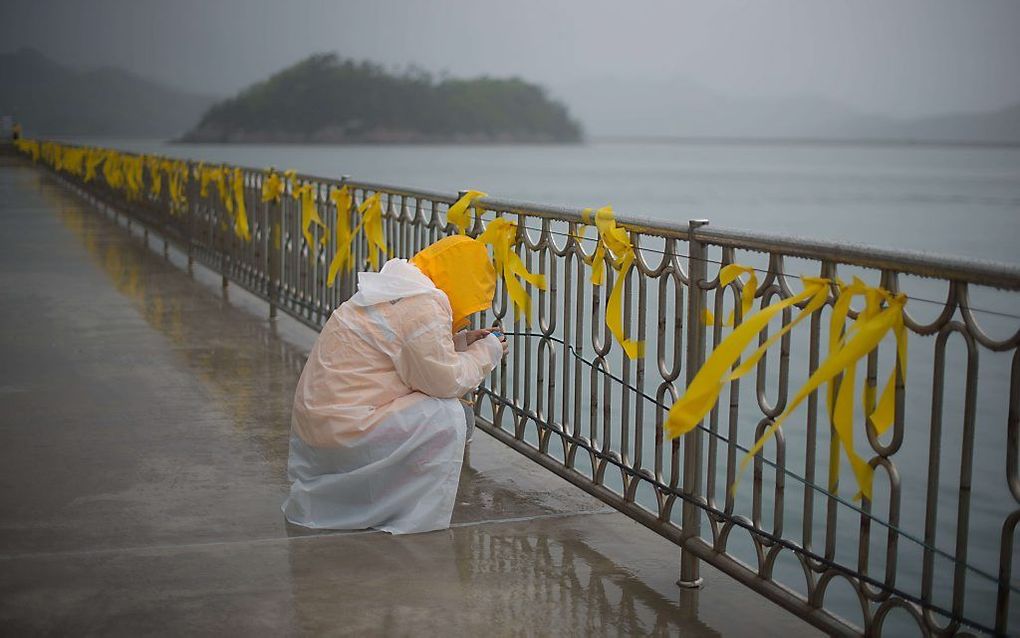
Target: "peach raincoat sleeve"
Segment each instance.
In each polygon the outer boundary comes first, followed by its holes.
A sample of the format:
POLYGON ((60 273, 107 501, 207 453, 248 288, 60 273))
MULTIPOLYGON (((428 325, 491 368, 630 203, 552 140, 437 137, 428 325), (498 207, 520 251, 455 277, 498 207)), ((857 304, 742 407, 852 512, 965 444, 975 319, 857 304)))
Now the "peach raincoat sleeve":
MULTIPOLYGON (((495 337, 478 340, 459 353, 455 346, 450 322, 432 322, 420 325, 405 338, 403 345, 393 359, 398 375, 411 390, 439 398, 457 398, 469 392, 479 385, 498 362, 502 354, 502 347, 495 337)), ((449 316, 450 311, 433 302, 435 316, 449 316)))

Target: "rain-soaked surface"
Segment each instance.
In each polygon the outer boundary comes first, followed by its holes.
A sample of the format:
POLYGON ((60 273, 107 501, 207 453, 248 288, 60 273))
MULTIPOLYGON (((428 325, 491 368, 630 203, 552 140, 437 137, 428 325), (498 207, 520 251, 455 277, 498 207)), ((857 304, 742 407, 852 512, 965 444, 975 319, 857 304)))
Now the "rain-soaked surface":
POLYGON ((140 228, 83 203, 40 171, 18 160, 0 158, 0 508, 0 633, 251 635, 336 634, 373 635, 806 635, 811 627, 705 565, 706 587, 694 593, 676 588, 677 548, 479 432, 469 447, 451 530, 399 537, 377 532, 311 533, 285 523, 279 508, 287 489, 286 458, 291 396, 314 333, 286 318, 269 322, 265 305, 198 266, 189 273, 183 256, 172 250, 164 257, 162 238, 144 238, 140 228))

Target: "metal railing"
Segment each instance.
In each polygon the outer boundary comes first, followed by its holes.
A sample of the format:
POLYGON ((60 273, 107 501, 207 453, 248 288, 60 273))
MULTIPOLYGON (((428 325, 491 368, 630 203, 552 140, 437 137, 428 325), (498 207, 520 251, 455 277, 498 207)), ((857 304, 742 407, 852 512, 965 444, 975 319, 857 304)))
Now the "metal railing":
MULTIPOLYGON (((623 215, 616 220, 631 230, 638 257, 625 285, 624 330, 646 343, 646 359, 624 358, 605 325, 606 300, 617 272, 608 267, 605 286, 593 286, 588 278, 595 238, 578 238, 581 210, 486 198, 468 234, 476 234, 497 214, 518 223, 518 250, 529 269, 546 274, 548 290, 531 290, 538 316, 533 327, 514 321, 502 285, 484 323, 498 321, 511 336, 511 356, 479 391, 479 428, 681 547, 680 585, 697 587, 703 560, 827 632, 898 635, 909 628, 924 635, 1016 632, 1018 587, 1013 578, 1013 541, 1020 515, 1020 274, 1018 266, 716 229, 701 220, 682 225, 623 215), (740 315, 740 281, 720 287, 718 269, 735 261, 755 266, 763 273, 755 301, 763 305, 796 294, 796 276, 859 277, 910 296, 905 319, 911 334, 909 380, 897 387, 895 424, 881 437, 868 423, 859 428, 857 446, 877 471, 872 501, 828 491, 829 475, 853 485, 816 394, 754 459, 752 475, 732 489, 741 455, 787 404, 791 377, 797 384, 818 366, 827 334, 827 306, 782 338, 780 351, 759 361, 753 384, 732 381, 703 425, 681 439, 669 442, 662 431, 666 411, 729 329, 720 320, 733 308, 740 315), (704 309, 714 310, 715 324, 705 325, 704 309)), ((270 303, 270 315, 281 310, 316 330, 355 289, 355 273, 342 274, 331 288, 326 275, 336 247, 336 210, 328 199, 329 189, 348 185, 356 205, 372 194, 383 193, 385 239, 393 257, 406 257, 454 230, 444 213, 459 195, 297 174, 297 182, 313 185, 326 232, 314 226, 312 247, 303 239, 298 202, 286 194, 279 203, 260 201, 265 171, 243 168, 251 241, 238 239, 214 186, 200 196, 194 161, 189 163, 185 210, 172 210, 167 190, 132 201, 102 183, 60 173, 61 179, 91 201, 114 208, 155 231, 197 260, 270 303)), ((866 384, 873 389, 893 364, 895 346, 884 344, 867 357, 866 384)), ((352 247, 358 264, 366 263, 368 245, 360 235, 352 247)), ((776 330, 793 319, 789 310, 768 329, 776 330)))

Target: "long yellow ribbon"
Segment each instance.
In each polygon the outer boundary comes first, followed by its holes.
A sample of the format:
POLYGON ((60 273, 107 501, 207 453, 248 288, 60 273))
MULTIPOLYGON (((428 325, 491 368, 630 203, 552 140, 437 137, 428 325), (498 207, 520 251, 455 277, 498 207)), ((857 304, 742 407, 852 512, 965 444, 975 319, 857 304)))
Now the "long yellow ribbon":
POLYGON ((41 155, 41 149, 38 141, 24 138, 19 138, 19 140, 15 141, 15 147, 22 153, 30 156, 34 162, 39 160, 41 155))
MULTIPOLYGON (((309 183, 295 187, 292 191, 292 196, 300 202, 301 210, 301 220, 302 232, 309 250, 309 255, 314 258, 315 246, 314 238, 311 229, 312 224, 316 224, 326 230, 326 226, 319 214, 315 200, 315 186, 309 183)), ((324 233, 320 241, 325 244, 326 238, 324 233)))
POLYGON ((124 179, 121 169, 121 161, 120 154, 115 151, 107 150, 103 166, 103 176, 109 187, 115 190, 119 190, 122 187, 124 179))
MULTIPOLYGON (((775 433, 785 419, 816 389, 840 374, 844 374, 844 383, 854 378, 856 363, 876 347, 888 332, 903 322, 903 308, 907 298, 901 294, 890 299, 886 308, 871 317, 861 317, 854 325, 853 335, 842 348, 822 362, 784 411, 767 429, 741 461, 741 473, 753 457, 775 433)), ((851 462, 860 491, 858 497, 871 498, 873 473, 871 466, 854 455, 851 462)), ((842 389, 836 399, 835 412, 849 412, 850 419, 840 418, 840 428, 845 429, 839 435, 846 451, 848 447, 847 442, 852 440, 852 407, 842 406, 842 400, 852 406, 852 389, 844 396, 842 389)))
MULTIPOLYGON (((748 279, 743 285, 741 292, 741 317, 747 317, 751 312, 758 283, 756 273, 753 268, 737 264, 729 264, 721 269, 719 276, 720 289, 731 283, 742 274, 748 274, 748 279)), ((728 326, 733 325, 735 311, 731 311, 723 325, 728 326)), ((706 323, 714 323, 714 318, 709 310, 705 309, 706 323)))
POLYGON ((246 241, 251 241, 250 231, 247 217, 244 188, 244 178, 243 173, 240 168, 235 168, 233 174, 232 183, 234 200, 235 218, 234 230, 237 235, 246 241))
POLYGON ((353 202, 348 186, 345 185, 338 189, 333 189, 329 196, 331 201, 335 204, 337 211, 336 242, 336 252, 330 264, 327 285, 332 287, 338 274, 341 270, 348 272, 354 268, 354 262, 352 244, 355 235, 351 232, 350 223, 350 216, 353 202))
MULTIPOLYGON (((605 206, 595 211, 595 225, 598 231, 599 239, 592 260, 592 275, 591 280, 594 285, 601 285, 603 281, 606 250, 611 254, 614 269, 619 272, 608 300, 606 308, 606 324, 629 358, 634 359, 642 357, 644 353, 644 342, 628 339, 623 328, 623 292, 626 278, 636 258, 628 231, 616 224, 611 206, 605 206)), ((585 209, 584 218, 586 224, 590 219, 590 209, 585 209)))
MULTIPOLYGON (((855 383, 855 369, 850 369, 843 377, 839 386, 841 390, 837 412, 837 386, 835 377, 827 383, 826 392, 827 413, 833 426, 833 451, 829 466, 829 491, 836 493, 838 482, 840 460, 837 447, 842 446, 850 461, 856 476, 864 476, 861 466, 862 461, 857 454, 853 442, 853 406, 848 400, 853 396, 855 383)), ((867 286, 855 276, 851 285, 838 282, 840 292, 834 304, 830 318, 828 349, 828 356, 832 356, 846 344, 846 323, 853 297, 867 295, 867 286)), ((874 313, 870 305, 862 313, 874 313)))
POLYGON ((188 168, 187 164, 179 160, 176 161, 164 160, 161 163, 161 169, 166 173, 171 204, 171 213, 182 211, 187 207, 187 197, 184 191, 184 184, 188 177, 188 168))
POLYGON ((487 193, 470 189, 467 193, 450 206, 447 213, 447 220, 458 228, 459 234, 465 235, 470 224, 470 220, 469 209, 475 200, 487 196, 487 193))
POLYGON ((518 277, 541 290, 545 290, 547 286, 544 275, 529 272, 518 254, 513 248, 517 234, 517 225, 500 216, 488 223, 486 230, 478 236, 477 240, 492 247, 497 276, 503 279, 505 288, 514 308, 515 321, 523 315, 527 325, 531 326, 531 299, 518 277))
POLYGON ((213 178, 213 170, 206 167, 201 161, 196 169, 200 178, 200 197, 208 197, 208 186, 213 178))
POLYGON ((160 163, 158 158, 154 157, 146 157, 146 166, 148 170, 150 179, 150 192, 153 197, 159 197, 162 192, 162 175, 160 171, 160 163))
POLYGON ((221 201, 227 213, 233 216, 234 212, 234 196, 227 186, 227 169, 224 167, 207 167, 201 164, 199 165, 200 183, 200 196, 205 197, 209 195, 208 186, 211 182, 216 185, 221 201))
POLYGON ((277 172, 270 170, 264 180, 262 188, 261 197, 261 202, 270 202, 279 203, 286 189, 285 184, 277 172))
POLYGON ((363 227, 368 245, 369 262, 374 270, 378 271, 380 264, 380 255, 385 255, 389 252, 385 242, 382 220, 381 193, 376 193, 370 197, 366 198, 357 209, 362 218, 360 223, 354 234, 363 227))
POLYGON ((804 290, 798 294, 771 305, 748 317, 713 351, 690 384, 685 393, 671 408, 665 428, 669 438, 675 438, 693 430, 715 404, 721 391, 725 384, 745 374, 756 364, 768 347, 806 316, 826 302, 828 279, 803 278, 804 290), (805 302, 810 301, 796 319, 762 345, 753 355, 733 372, 727 375, 753 338, 765 328, 771 319, 788 307, 805 302))
POLYGON ((103 161, 106 155, 99 149, 90 147, 86 154, 84 182, 89 183, 95 179, 98 167, 103 161))

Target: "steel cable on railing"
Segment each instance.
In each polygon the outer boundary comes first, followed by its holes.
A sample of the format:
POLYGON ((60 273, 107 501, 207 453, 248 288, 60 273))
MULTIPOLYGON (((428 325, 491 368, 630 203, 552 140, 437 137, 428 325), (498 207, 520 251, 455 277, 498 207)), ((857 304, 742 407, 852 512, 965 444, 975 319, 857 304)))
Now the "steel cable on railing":
MULTIPOLYGON (((786 468, 779 465, 761 455, 757 457, 766 465, 810 489, 831 499, 868 519, 927 550, 932 552, 956 564, 961 564, 970 571, 994 583, 999 584, 998 578, 979 568, 962 561, 945 551, 928 544, 923 540, 889 523, 841 497, 823 488, 786 468)), ((540 333, 513 331, 502 331, 504 335, 550 340, 564 346, 572 356, 591 368, 596 370, 622 386, 634 392, 653 404, 668 411, 671 407, 661 403, 643 391, 587 359, 571 345, 557 337, 540 333)), ((744 453, 748 453, 749 449, 721 434, 702 425, 697 425, 698 429, 744 453)), ((1006 583, 1012 592, 1020 593, 1020 586, 1006 583)))
MULTIPOLYGON (((856 572, 849 568, 793 542, 757 527, 743 519, 700 501, 691 495, 673 489, 666 484, 637 475, 635 470, 610 457, 602 457, 607 462, 635 477, 653 484, 657 488, 669 491, 682 501, 688 502, 705 511, 752 534, 766 538, 769 542, 804 556, 816 562, 878 589, 897 595, 907 601, 940 614, 963 625, 991 634, 995 634, 995 630, 978 622, 953 614, 952 611, 897 588, 891 587, 871 576, 856 572)), ((510 401, 483 386, 482 391, 499 403, 527 417, 520 408, 510 401)), ((576 444, 584 446, 584 442, 565 432, 555 432, 576 444)), ((970 567, 965 562, 964 567, 970 567)))

